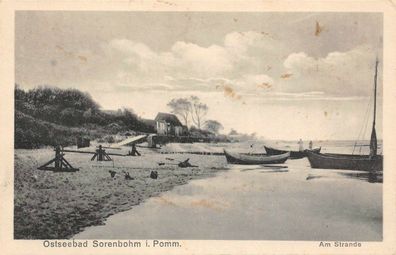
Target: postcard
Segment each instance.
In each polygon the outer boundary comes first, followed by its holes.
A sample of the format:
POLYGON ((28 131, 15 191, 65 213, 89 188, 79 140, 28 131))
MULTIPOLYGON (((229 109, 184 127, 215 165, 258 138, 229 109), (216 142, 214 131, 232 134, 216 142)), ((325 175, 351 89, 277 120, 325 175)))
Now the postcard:
POLYGON ((1 79, 2 83, 1 120, 1 244, 6 254, 396 254, 396 234, 395 147, 396 9, 394 1, 211 1, 1 1, 1 79))

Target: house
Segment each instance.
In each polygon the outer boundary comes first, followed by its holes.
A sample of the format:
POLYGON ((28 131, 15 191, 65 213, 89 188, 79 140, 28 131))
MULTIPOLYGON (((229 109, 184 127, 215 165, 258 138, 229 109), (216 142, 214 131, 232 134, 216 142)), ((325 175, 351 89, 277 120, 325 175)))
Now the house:
POLYGON ((188 128, 182 124, 175 114, 165 113, 159 112, 155 118, 154 120, 146 119, 141 119, 148 127, 152 127, 155 132, 160 135, 175 136, 182 136, 187 135, 188 131, 188 128))
POLYGON ((168 113, 165 113, 159 112, 154 120, 155 120, 156 124, 155 128, 157 132, 157 134, 166 135, 182 136, 185 132, 185 129, 182 124, 179 120, 176 115, 168 113))

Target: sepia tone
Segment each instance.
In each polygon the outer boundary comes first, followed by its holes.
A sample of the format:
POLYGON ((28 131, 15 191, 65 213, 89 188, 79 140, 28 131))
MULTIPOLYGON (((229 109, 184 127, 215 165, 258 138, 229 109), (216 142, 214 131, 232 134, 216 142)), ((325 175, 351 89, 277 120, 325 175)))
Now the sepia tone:
POLYGON ((2 80, 7 82, 5 98, 12 90, 11 111, 1 116, 10 116, 1 129, 10 131, 4 145, 10 150, 0 154, 7 170, 2 173, 2 191, 6 194, 1 215, 1 242, 11 254, 21 254, 23 248, 36 252, 68 254, 74 252, 102 254, 150 253, 210 254, 327 253, 391 254, 394 247, 389 242, 394 239, 392 151, 394 138, 388 134, 392 126, 392 54, 391 9, 384 11, 383 3, 367 13, 368 2, 351 11, 352 3, 345 4, 343 13, 337 3, 328 8, 296 8, 296 12, 279 11, 276 3, 270 8, 253 8, 253 3, 237 8, 225 3, 222 8, 211 4, 200 7, 196 4, 157 1, 151 4, 131 2, 128 8, 87 7, 80 10, 56 4, 42 10, 30 4, 16 4, 9 28, 2 23, 2 51, 11 61, 2 65, 0 71, 13 70, 13 75, 2 80))

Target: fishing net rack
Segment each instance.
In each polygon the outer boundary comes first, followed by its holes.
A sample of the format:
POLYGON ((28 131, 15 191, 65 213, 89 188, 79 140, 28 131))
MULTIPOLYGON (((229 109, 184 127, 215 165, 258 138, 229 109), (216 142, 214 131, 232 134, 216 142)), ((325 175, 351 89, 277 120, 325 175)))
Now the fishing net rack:
POLYGON ((128 155, 113 153, 107 153, 105 149, 103 149, 102 145, 99 145, 97 149, 93 152, 89 151, 67 150, 61 148, 60 146, 56 146, 55 151, 55 157, 51 160, 36 169, 57 172, 75 172, 80 170, 74 167, 64 158, 65 152, 72 153, 93 154, 91 161, 97 160, 98 161, 115 161, 109 156, 126 156, 128 155))

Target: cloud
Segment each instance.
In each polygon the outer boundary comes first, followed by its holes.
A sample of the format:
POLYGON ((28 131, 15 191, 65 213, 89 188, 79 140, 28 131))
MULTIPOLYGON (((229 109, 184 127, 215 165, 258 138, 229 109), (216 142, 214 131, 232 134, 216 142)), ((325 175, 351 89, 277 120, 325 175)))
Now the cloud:
POLYGON ((113 39, 107 45, 108 56, 115 62, 119 61, 119 70, 114 76, 112 82, 121 87, 130 87, 130 90, 140 90, 193 91, 201 91, 214 92, 220 86, 232 87, 234 92, 241 96, 251 94, 258 96, 264 96, 270 92, 303 93, 317 91, 334 96, 365 96, 370 94, 373 77, 374 49, 367 45, 361 45, 344 52, 336 51, 328 53, 325 57, 313 57, 304 52, 289 52, 283 43, 273 38, 266 33, 249 31, 245 32, 234 32, 226 34, 222 44, 213 44, 205 47, 190 42, 180 41, 175 42, 167 51, 157 52, 142 43, 136 42, 126 39, 113 39))
POLYGON ((195 76, 208 78, 209 77, 217 75, 224 74, 232 70, 232 65, 230 55, 225 48, 217 45, 212 45, 208 47, 202 47, 192 43, 187 43, 179 41, 174 44, 171 50, 173 56, 179 64, 177 68, 182 68, 185 72, 189 72, 191 74, 195 76))
POLYGON ((264 83, 273 83, 273 79, 267 74, 262 73, 263 69, 270 69, 268 64, 274 55, 278 54, 281 43, 276 42, 266 33, 249 31, 245 32, 233 32, 226 35, 222 44, 214 44, 204 47, 190 42, 178 41, 174 43, 168 51, 160 52, 155 52, 146 45, 126 39, 113 39, 105 46, 108 57, 118 61, 120 70, 115 76, 116 82, 120 82, 125 86, 134 86, 138 83, 147 83, 146 89, 152 82, 166 82, 178 89, 190 90, 205 89, 214 89, 221 82, 230 82, 243 89, 248 89, 264 83))
POLYGON ((156 55, 151 49, 144 44, 135 42, 125 39, 115 39, 111 41, 110 41, 109 45, 113 48, 120 51, 133 56, 137 56, 143 59, 151 59, 155 57, 156 55))
MULTIPOLYGON (((284 91, 291 92, 300 92, 316 90, 320 88, 323 92, 334 95, 354 95, 358 96, 365 95, 370 95, 372 88, 374 72, 375 57, 375 50, 367 45, 362 45, 345 52, 334 52, 328 53, 326 57, 320 58, 315 58, 308 56, 305 52, 293 53, 288 56, 283 63, 287 73, 292 74, 292 76, 279 81, 280 85, 284 91)), ((379 72, 379 78, 381 78, 381 72, 379 72)))
POLYGON ((275 42, 279 43, 267 33, 264 32, 249 31, 245 32, 233 32, 226 35, 224 41, 224 45, 229 51, 234 53, 235 55, 239 55, 243 57, 252 53, 255 54, 255 50, 259 50, 271 52, 278 49, 280 45, 276 45, 275 42))
POLYGON ((147 46, 143 44, 124 39, 114 39, 108 45, 110 49, 120 52, 125 53, 123 62, 130 66, 129 72, 147 78, 155 76, 159 78, 163 78, 170 75, 177 78, 187 76, 191 76, 203 78, 207 78, 231 71, 231 61, 230 56, 224 48, 217 45, 212 45, 208 47, 202 47, 196 44, 179 41, 175 43, 169 51, 157 53, 153 51, 147 46))

